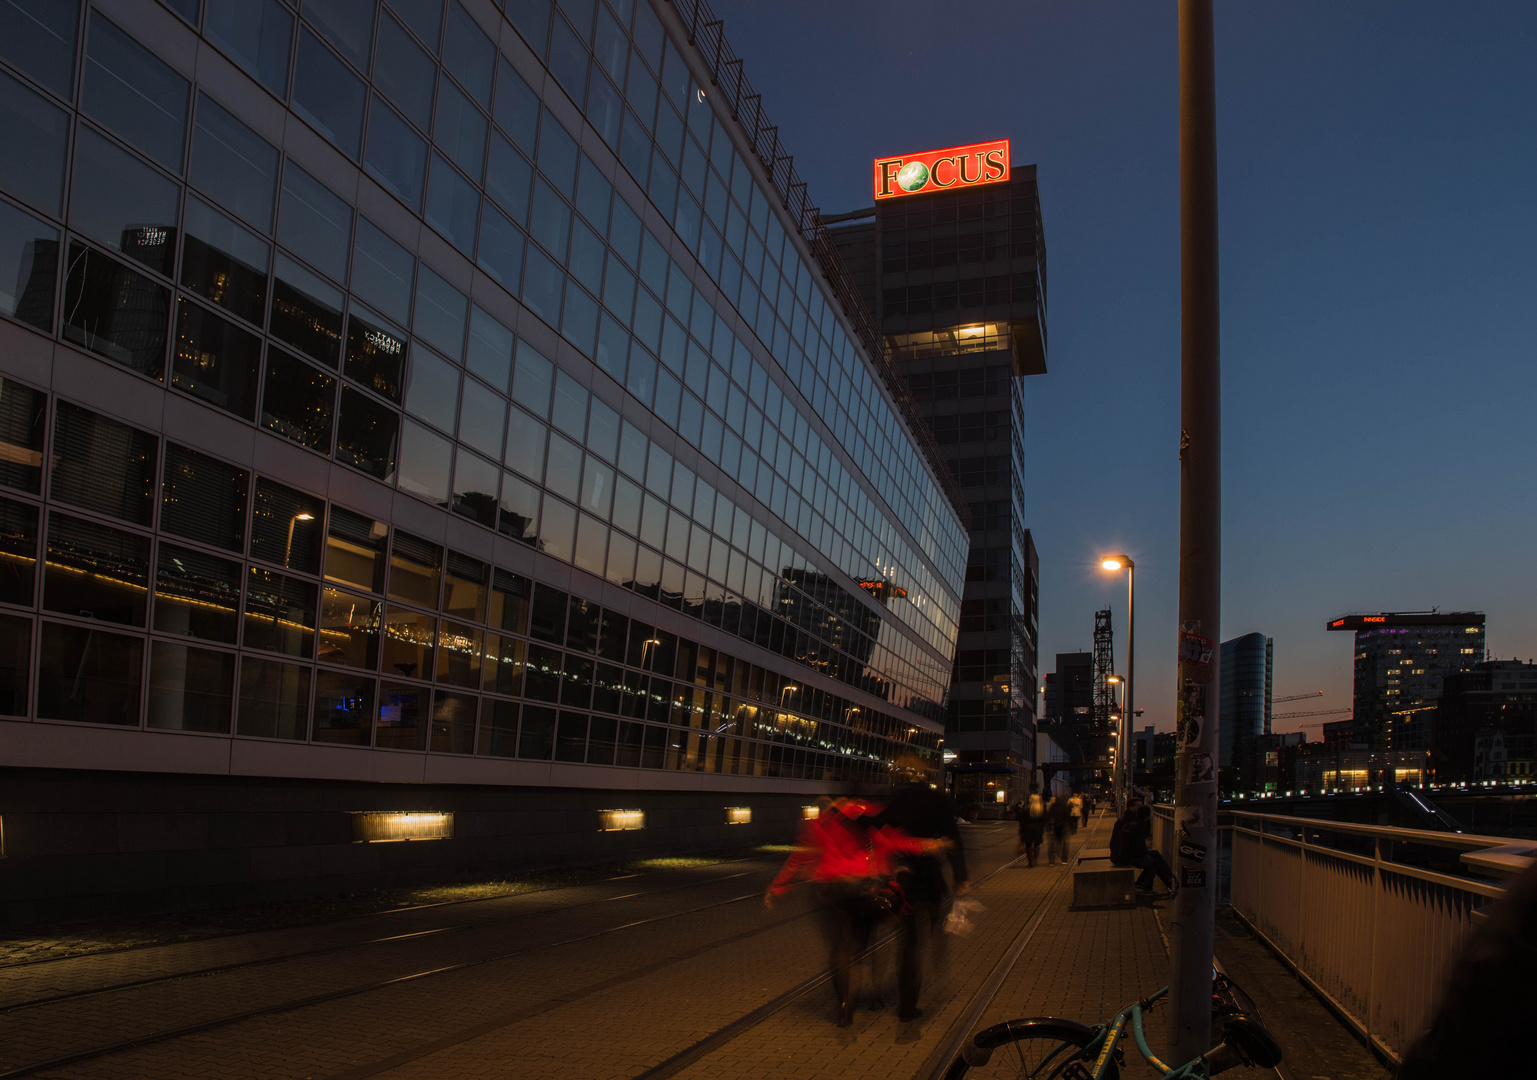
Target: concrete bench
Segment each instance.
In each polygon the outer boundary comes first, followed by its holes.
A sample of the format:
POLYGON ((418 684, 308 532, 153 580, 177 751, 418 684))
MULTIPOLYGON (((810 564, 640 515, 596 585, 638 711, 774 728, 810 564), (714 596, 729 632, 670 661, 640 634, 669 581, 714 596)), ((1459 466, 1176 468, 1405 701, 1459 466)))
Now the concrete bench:
POLYGON ((1108 848, 1088 850, 1082 853, 1076 862, 1073 871, 1073 908, 1101 908, 1127 906, 1135 906, 1135 869, 1131 867, 1119 867, 1112 864, 1108 848))

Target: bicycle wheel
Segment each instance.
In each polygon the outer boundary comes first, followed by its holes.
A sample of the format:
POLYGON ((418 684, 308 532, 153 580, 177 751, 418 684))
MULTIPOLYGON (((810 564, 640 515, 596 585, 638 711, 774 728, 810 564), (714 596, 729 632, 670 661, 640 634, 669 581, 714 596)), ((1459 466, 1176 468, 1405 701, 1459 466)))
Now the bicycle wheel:
MULTIPOLYGON (((1019 1080, 1089 1080, 1095 1059, 1081 1052, 1095 1038, 1094 1030, 1076 1022, 1060 1018, 1038 1017, 1013 1020, 985 1029, 969 1039, 945 1075, 946 1080, 1012 1078, 1019 1080)), ((1118 1065, 1110 1061, 1104 1080, 1118 1080, 1118 1065)))

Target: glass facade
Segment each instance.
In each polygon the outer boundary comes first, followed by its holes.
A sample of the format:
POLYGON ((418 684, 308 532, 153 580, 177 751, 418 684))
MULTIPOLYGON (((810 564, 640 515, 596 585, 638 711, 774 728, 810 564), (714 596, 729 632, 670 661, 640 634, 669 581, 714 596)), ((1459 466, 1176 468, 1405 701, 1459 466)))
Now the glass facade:
POLYGON ((931 755, 944 717, 968 543, 959 517, 743 132, 697 78, 659 0, 508 0, 504 13, 447 0, 292 7, 279 0, 207 0, 118 15, 63 3, 0 40, 0 298, 1 334, 44 335, 249 430, 255 454, 179 437, 16 371, 0 387, 10 620, 30 620, 29 649, 7 649, 14 717, 413 751, 816 779, 873 774, 907 747, 931 755), (261 467, 267 442, 300 450, 311 485, 261 467))

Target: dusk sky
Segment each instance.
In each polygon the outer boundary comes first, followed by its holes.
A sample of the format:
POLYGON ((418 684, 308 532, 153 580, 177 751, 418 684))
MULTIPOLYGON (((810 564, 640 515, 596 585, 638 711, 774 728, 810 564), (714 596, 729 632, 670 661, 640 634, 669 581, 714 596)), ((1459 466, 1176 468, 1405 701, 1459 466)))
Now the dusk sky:
MULTIPOLYGON (((1537 11, 1531 3, 1271 2, 1217 4, 1224 454, 1223 639, 1258 630, 1275 639, 1275 696, 1325 690, 1317 702, 1277 705, 1276 712, 1351 707, 1351 636, 1323 631, 1326 619, 1351 610, 1485 610, 1495 656, 1537 656, 1533 421, 1537 320, 1537 11)), ((1091 648, 1094 609, 1113 605, 1118 667, 1124 667, 1125 581, 1097 570, 1097 552, 1122 548, 1138 562, 1138 724, 1172 728, 1178 562, 1179 247, 1176 4, 1170 2, 827 0, 711 0, 814 200, 827 214, 869 206, 873 158, 1007 136, 1015 164, 1037 163, 1046 237, 1049 374, 1027 380, 1027 519, 1041 556, 1041 674, 1053 669, 1055 652, 1091 648)), ((1278 732, 1325 718, 1276 722, 1278 732)))

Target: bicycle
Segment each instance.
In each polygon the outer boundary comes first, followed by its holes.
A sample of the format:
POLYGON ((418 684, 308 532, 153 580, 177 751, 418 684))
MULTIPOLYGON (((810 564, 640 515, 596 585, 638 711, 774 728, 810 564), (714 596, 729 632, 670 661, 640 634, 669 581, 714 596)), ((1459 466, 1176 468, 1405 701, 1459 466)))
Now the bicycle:
POLYGON ((1108 1023, 1090 1027, 1062 1017, 1035 1017, 1012 1020, 986 1028, 968 1039, 944 1076, 946 1080, 959 1080, 967 1076, 1011 1076, 1026 1080, 1117 1080, 1125 1057, 1120 1044, 1130 1027, 1138 1053, 1167 1080, 1202 1080, 1239 1065, 1276 1069, 1284 1058, 1281 1048, 1255 1014, 1252 1002, 1218 969, 1213 969, 1213 1027, 1221 1031, 1221 1040, 1211 1050, 1176 1068, 1161 1061, 1146 1044, 1142 1018, 1169 993, 1167 986, 1119 1011, 1108 1023), (994 1054, 1007 1046, 1014 1051, 993 1062, 994 1054))

